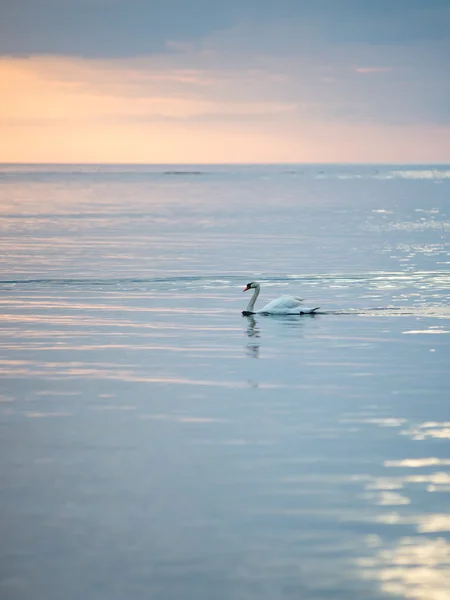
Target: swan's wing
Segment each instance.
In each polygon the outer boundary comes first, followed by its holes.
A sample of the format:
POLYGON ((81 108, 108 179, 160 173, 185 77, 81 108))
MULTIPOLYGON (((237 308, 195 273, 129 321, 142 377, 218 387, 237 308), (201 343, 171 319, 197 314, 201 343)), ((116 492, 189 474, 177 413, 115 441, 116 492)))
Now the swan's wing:
POLYGON ((268 315, 301 315, 314 314, 321 308, 319 307, 310 308, 302 306, 296 306, 298 307, 293 309, 277 308, 273 308, 267 311, 264 306, 264 308, 256 312, 268 315))
POLYGON ((285 311, 285 314, 296 310, 300 311, 302 304, 302 299, 298 298, 292 296, 284 295, 270 302, 265 306, 257 311, 261 313, 269 313, 271 312, 281 314, 281 311, 285 311))

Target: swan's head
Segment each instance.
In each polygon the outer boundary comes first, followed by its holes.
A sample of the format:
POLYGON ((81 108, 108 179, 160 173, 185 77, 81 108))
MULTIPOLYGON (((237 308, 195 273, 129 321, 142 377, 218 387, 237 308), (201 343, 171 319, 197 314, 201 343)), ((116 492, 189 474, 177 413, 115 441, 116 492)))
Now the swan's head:
POLYGON ((245 292, 251 289, 259 289, 260 287, 260 285, 256 282, 251 282, 249 283, 248 283, 243 291, 245 292))

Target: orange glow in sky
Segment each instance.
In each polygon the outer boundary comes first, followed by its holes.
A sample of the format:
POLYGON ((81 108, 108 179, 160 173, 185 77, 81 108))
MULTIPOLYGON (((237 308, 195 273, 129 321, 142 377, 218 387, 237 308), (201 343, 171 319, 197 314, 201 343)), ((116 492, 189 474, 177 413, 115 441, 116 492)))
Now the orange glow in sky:
MULTIPOLYGON (((73 57, 37 56, 29 58, 0 58, 0 162, 220 163, 249 162, 431 162, 450 160, 450 128, 419 122, 393 124, 360 119, 345 119, 333 113, 333 102, 339 105, 339 76, 316 78, 317 103, 313 94, 304 99, 302 94, 288 93, 295 76, 288 70, 280 73, 276 69, 217 69, 206 63, 196 68, 182 67, 164 57, 128 59, 85 59, 73 57)), ((391 68, 353 66, 351 74, 355 81, 391 76, 391 68)))

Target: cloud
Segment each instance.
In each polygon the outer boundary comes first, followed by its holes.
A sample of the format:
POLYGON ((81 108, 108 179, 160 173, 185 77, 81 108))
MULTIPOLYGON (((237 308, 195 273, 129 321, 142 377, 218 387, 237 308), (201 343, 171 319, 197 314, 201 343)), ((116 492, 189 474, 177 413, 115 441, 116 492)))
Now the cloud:
POLYGON ((276 3, 263 0, 230 0, 221 6, 206 0, 151 2, 140 0, 40 0, 7 0, 0 10, 0 56, 0 135, 9 141, 1 156, 7 161, 8 148, 28 147, 34 138, 38 149, 50 128, 54 138, 48 156, 62 143, 82 154, 81 129, 95 138, 88 146, 92 156, 114 159, 120 155, 156 161, 158 146, 167 161, 176 150, 176 160, 183 160, 179 140, 192 150, 184 155, 210 158, 248 155, 247 160, 286 160, 291 156, 301 160, 402 160, 402 156, 417 160, 450 159, 449 143, 444 140, 450 124, 450 76, 446 57, 450 54, 450 7, 447 1, 406 0, 370 2, 351 0, 281 0, 276 3), (160 140, 150 152, 145 145, 146 136, 160 140), (26 136, 27 126, 34 133, 29 143, 26 136), (119 140, 129 140, 126 151, 119 140))
POLYGON ((89 57, 126 57, 153 54, 172 48, 174 44, 181 44, 200 40, 218 31, 226 30, 245 22, 257 29, 280 19, 291 23, 299 38, 326 45, 349 43, 390 44, 447 40, 450 27, 450 8, 447 0, 379 0, 375 3, 370 0, 288 0, 229 0, 225 2, 213 2, 204 0, 86 0, 4 0, 0 9, 0 55, 60 54, 89 57))
MULTIPOLYGON (((386 124, 382 111, 388 110, 392 98, 372 100, 370 86, 360 82, 361 77, 345 62, 333 70, 335 77, 330 81, 320 81, 323 64, 286 62, 276 59, 264 68, 257 68, 258 57, 252 57, 238 68, 231 69, 232 59, 228 57, 226 68, 209 56, 191 51, 190 55, 164 56, 115 60, 45 57, 0 60, 0 80, 4 85, 0 95, 1 132, 0 160, 38 161, 137 162, 294 162, 385 161, 389 162, 442 160, 443 156, 450 156, 449 128, 398 118, 404 108, 405 96, 400 97, 395 104, 391 123, 386 124)), ((376 78, 392 77, 393 73, 379 73, 376 78)))
POLYGON ((394 69, 391 67, 356 67, 355 70, 356 73, 366 74, 370 74, 383 73, 392 72, 394 69))
POLYGON ((228 9, 219 3, 211 3, 206 0, 194 0, 190 3, 179 0, 150 1, 138 0, 39 0, 7 0, 7 5, 1 8, 2 14, 0 21, 0 55, 59 54, 90 57, 119 57, 151 54, 165 49, 170 41, 183 41, 200 38, 216 29, 230 26, 231 22, 228 9))

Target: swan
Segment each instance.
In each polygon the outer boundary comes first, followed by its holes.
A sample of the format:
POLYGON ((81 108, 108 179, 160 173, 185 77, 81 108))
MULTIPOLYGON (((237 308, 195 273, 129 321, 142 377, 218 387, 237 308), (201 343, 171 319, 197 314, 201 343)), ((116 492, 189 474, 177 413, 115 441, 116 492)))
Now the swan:
POLYGON ((246 310, 241 312, 244 316, 248 316, 254 314, 292 315, 314 314, 320 307, 308 308, 302 306, 303 299, 294 296, 284 295, 270 302, 262 308, 255 311, 254 306, 260 292, 260 284, 256 282, 250 282, 243 291, 245 292, 251 289, 254 290, 253 295, 249 302, 246 310))

